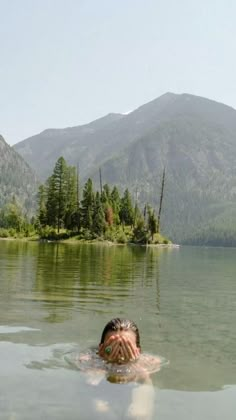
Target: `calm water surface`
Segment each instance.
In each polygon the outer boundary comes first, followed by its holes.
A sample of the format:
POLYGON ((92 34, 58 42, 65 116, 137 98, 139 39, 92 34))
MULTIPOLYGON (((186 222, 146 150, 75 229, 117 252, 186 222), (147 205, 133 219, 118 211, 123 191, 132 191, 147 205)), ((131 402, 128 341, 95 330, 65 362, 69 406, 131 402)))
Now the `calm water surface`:
POLYGON ((130 393, 135 384, 112 384, 104 380, 98 387, 87 383, 84 374, 71 368, 64 359, 64 354, 74 349, 83 350, 98 343, 104 324, 114 316, 126 317, 135 320, 139 326, 143 351, 162 355, 170 361, 169 366, 152 376, 155 394, 153 419, 176 420, 235 419, 236 399, 236 249, 193 248, 165 249, 87 245, 43 244, 0 240, 0 419, 18 420, 59 419, 125 419, 130 393), (95 413, 94 401, 104 398, 113 406, 113 413, 95 413))

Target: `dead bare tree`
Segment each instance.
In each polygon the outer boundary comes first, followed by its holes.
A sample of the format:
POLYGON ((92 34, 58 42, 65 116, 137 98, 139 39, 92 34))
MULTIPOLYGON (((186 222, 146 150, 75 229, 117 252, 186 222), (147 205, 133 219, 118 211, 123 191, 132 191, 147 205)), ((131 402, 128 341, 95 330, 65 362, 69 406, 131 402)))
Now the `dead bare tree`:
POLYGON ((162 208, 164 192, 165 180, 165 167, 164 167, 162 176, 161 187, 160 203, 159 207, 157 223, 157 231, 159 234, 160 230, 160 221, 162 208))
POLYGON ((79 178, 79 163, 77 163, 77 174, 76 179, 77 189, 76 187, 77 197, 76 199, 77 203, 77 228, 79 233, 80 225, 80 195, 79 178))
POLYGON ((102 177, 101 168, 99 168, 99 172, 100 186, 100 192, 102 195, 102 188, 103 190, 102 183, 102 177))

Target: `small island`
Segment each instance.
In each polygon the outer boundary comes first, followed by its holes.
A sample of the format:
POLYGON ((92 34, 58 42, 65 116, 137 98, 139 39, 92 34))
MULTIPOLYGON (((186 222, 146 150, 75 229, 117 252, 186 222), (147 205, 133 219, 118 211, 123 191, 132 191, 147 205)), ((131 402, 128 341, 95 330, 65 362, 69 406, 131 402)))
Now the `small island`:
POLYGON ((134 204, 129 190, 125 189, 122 196, 116 186, 111 187, 107 184, 102 184, 101 170, 99 171, 100 179, 100 191, 94 190, 92 179, 88 179, 82 189, 80 185, 79 172, 75 166, 69 166, 62 156, 57 160, 52 174, 45 183, 39 186, 36 215, 29 221, 14 198, 11 203, 5 205, 0 214, 0 238, 7 238, 12 237, 48 241, 91 242, 102 242, 120 244, 156 245, 169 246, 172 242, 160 234, 160 226, 161 206, 163 197, 165 174, 165 170, 163 173, 159 212, 157 217, 153 208, 148 203, 141 210, 136 201, 134 204))

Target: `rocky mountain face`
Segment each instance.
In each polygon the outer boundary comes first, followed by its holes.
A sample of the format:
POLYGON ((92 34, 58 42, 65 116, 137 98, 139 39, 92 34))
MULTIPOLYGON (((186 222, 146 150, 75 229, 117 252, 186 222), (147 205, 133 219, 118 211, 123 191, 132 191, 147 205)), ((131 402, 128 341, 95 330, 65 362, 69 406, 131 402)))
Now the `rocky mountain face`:
POLYGON ((208 99, 186 94, 179 95, 168 93, 126 115, 112 114, 86 125, 62 130, 47 130, 40 134, 17 144, 15 148, 36 171, 42 179, 49 175, 58 157, 62 155, 70 164, 79 165, 82 180, 91 175, 97 185, 99 180, 98 172, 101 167, 103 183, 117 184, 122 189, 127 186, 133 192, 134 198, 143 204, 148 201, 158 209, 160 194, 161 175, 164 167, 166 168, 166 180, 164 194, 163 210, 161 223, 163 232, 175 241, 197 243, 196 238, 210 237, 213 231, 219 230, 219 235, 229 235, 236 224, 236 111, 232 108, 208 99))
POLYGON ((22 205, 24 210, 30 215, 35 206, 38 183, 35 173, 18 153, 5 142, 4 138, 0 134, 0 207, 11 201, 14 197, 18 203, 22 205))

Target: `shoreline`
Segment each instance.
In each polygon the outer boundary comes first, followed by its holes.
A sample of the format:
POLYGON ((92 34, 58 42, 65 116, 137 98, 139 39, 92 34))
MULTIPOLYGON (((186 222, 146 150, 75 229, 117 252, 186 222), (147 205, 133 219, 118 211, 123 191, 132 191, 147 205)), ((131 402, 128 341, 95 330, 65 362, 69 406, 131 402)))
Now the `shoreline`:
POLYGON ((76 239, 54 240, 43 239, 37 238, 26 238, 28 237, 20 238, 9 237, 7 238, 1 238, 0 236, 0 241, 12 241, 27 242, 48 243, 58 243, 74 245, 79 245, 83 244, 92 245, 115 246, 137 246, 144 247, 165 248, 180 248, 180 245, 171 243, 165 244, 160 244, 162 243, 156 244, 142 244, 130 242, 124 243, 118 243, 110 241, 105 240, 101 241, 97 240, 91 240, 89 241, 76 239))

